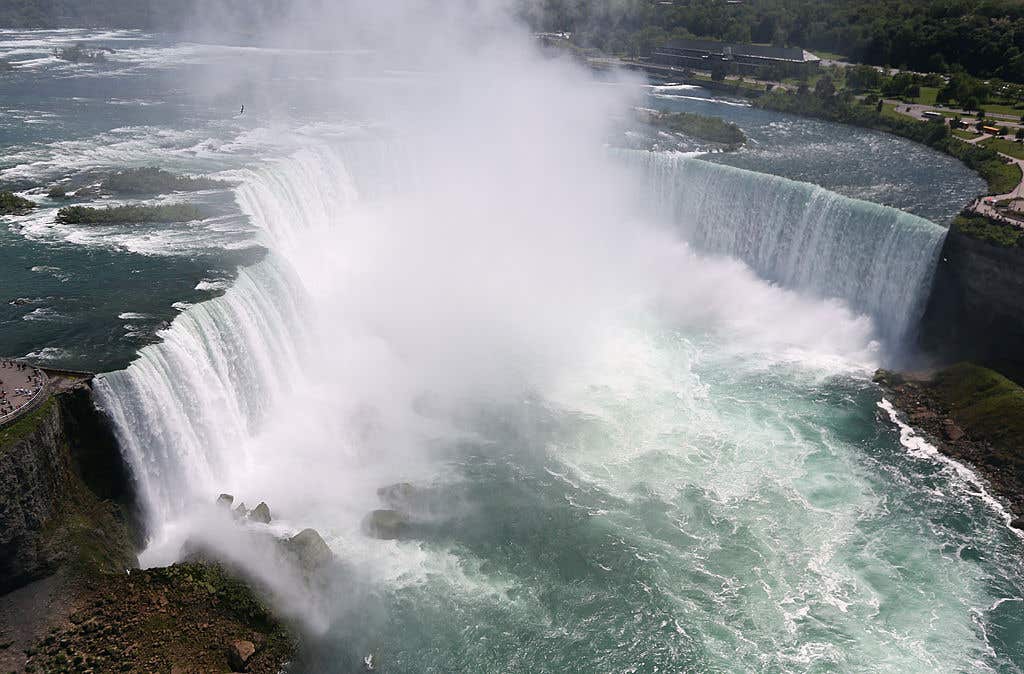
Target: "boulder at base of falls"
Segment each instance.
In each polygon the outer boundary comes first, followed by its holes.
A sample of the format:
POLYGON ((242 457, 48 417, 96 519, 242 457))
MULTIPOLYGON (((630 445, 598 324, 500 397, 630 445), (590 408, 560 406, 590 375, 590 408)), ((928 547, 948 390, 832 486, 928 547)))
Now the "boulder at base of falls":
POLYGON ((246 507, 245 503, 243 501, 239 506, 232 511, 233 517, 237 520, 243 520, 247 518, 249 511, 246 507))
POLYGON ((218 496, 216 501, 216 505, 230 509, 234 501, 234 497, 231 494, 223 493, 218 496))
POLYGON ((255 646, 251 641, 243 640, 236 640, 231 643, 228 648, 228 660, 232 670, 240 672, 245 671, 250 661, 256 650, 255 646))
POLYGON ((249 513, 249 519, 252 521, 268 524, 272 521, 271 514, 269 507, 265 502, 262 502, 249 513))
POLYGON ((303 572, 309 576, 316 573, 333 560, 333 554, 329 547, 317 531, 308 527, 291 538, 284 541, 283 545, 286 550, 294 556, 303 572))
POLYGON ((363 528, 368 534, 376 538, 387 540, 392 540, 401 538, 403 534, 407 533, 408 521, 405 515, 395 510, 380 509, 372 511, 363 522, 363 528))

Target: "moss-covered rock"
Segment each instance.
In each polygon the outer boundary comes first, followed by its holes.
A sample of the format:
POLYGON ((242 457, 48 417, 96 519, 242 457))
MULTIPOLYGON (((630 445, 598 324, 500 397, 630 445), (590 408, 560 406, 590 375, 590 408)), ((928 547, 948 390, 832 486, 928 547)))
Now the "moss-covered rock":
POLYGON ((152 206, 129 205, 98 208, 79 206, 68 206, 59 210, 56 219, 59 224, 122 224, 186 222, 201 219, 201 212, 191 204, 178 203, 152 206))
POLYGON ((9 191, 0 191, 0 215, 22 215, 34 209, 38 204, 32 201, 19 196, 9 191))

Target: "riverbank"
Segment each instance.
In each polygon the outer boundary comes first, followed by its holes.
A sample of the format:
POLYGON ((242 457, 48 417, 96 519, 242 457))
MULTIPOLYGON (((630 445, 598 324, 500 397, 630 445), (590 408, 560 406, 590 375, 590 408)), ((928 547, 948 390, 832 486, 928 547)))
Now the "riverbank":
POLYGON ((1014 517, 1012 526, 1024 532, 1024 388, 994 371, 971 363, 960 363, 938 371, 922 373, 901 373, 879 370, 875 377, 890 402, 906 416, 908 423, 942 454, 971 465, 989 484, 995 495, 1008 504, 1014 517))

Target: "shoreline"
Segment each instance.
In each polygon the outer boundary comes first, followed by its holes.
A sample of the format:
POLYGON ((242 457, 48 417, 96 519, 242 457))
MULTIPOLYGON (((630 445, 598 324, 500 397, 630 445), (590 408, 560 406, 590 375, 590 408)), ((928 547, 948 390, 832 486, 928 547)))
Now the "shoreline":
MULTIPOLYGON (((980 489, 982 499, 992 498, 1009 527, 1019 536, 1024 537, 1024 452, 1020 446, 1020 436, 1011 432, 1008 437, 992 436, 991 428, 1001 431, 1002 416, 1018 416, 1020 408, 1005 401, 1003 392, 995 393, 995 387, 1010 385, 1020 392, 1024 390, 992 371, 970 364, 959 364, 943 370, 911 373, 877 370, 873 380, 883 392, 883 402, 879 406, 901 430, 901 444, 915 452, 904 440, 904 427, 910 430, 970 482, 968 472, 987 483, 990 490, 980 489), (969 391, 965 396, 952 391, 964 381, 970 381, 969 391), (984 414, 973 414, 973 408, 984 408, 984 414)), ((917 447, 917 451, 928 453, 928 448, 917 447)))

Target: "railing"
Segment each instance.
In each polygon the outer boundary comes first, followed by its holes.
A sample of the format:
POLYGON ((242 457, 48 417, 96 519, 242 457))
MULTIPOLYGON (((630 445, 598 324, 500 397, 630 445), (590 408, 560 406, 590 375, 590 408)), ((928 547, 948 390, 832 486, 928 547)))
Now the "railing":
POLYGON ((0 417, 0 428, 20 417, 34 410, 45 400, 49 397, 49 380, 46 374, 37 368, 34 369, 42 376, 38 391, 31 398, 16 409, 6 415, 0 417))

